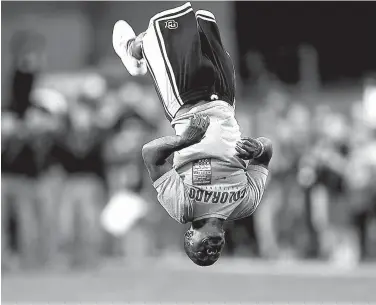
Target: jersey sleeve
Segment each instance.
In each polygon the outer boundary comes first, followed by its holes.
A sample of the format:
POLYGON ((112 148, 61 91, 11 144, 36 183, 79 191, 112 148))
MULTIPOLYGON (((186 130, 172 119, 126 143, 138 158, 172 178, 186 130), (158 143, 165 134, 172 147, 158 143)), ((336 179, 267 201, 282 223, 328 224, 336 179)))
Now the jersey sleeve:
POLYGON ((234 211, 228 220, 234 220, 244 218, 252 215, 257 208, 261 201, 265 188, 267 180, 268 174, 268 170, 262 166, 256 165, 249 165, 246 172, 247 180, 248 184, 247 193, 243 201, 234 211))
POLYGON ((192 213, 192 205, 188 195, 187 190, 182 179, 176 171, 173 169, 166 173, 154 182, 153 185, 157 192, 157 197, 159 202, 171 217, 175 220, 180 223, 187 223, 189 220, 192 213))

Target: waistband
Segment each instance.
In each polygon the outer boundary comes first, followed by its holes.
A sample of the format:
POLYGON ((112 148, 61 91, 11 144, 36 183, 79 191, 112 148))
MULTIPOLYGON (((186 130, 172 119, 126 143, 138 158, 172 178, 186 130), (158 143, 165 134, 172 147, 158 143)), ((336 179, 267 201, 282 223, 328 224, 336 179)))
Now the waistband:
POLYGON ((192 107, 189 111, 181 115, 177 116, 171 121, 171 125, 174 126, 177 122, 178 121, 182 119, 185 119, 192 116, 192 114, 208 110, 212 108, 219 107, 223 106, 233 111, 234 111, 234 108, 228 102, 221 100, 216 100, 214 101, 209 101, 204 104, 192 107))
POLYGON ((204 100, 209 102, 215 100, 220 100, 228 102, 229 104, 233 104, 232 103, 229 97, 225 94, 221 94, 212 91, 211 86, 204 86, 192 89, 180 94, 180 96, 184 104, 193 105, 196 103, 204 100), (211 99, 214 97, 216 99, 211 99))

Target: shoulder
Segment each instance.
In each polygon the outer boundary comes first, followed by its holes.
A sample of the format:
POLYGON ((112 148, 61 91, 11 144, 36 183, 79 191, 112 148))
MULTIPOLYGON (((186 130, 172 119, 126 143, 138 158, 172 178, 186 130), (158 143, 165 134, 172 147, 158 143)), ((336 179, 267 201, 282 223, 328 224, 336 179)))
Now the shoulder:
POLYGON ((192 216, 192 204, 190 200, 188 195, 186 186, 178 173, 173 169, 163 175, 154 182, 153 185, 157 192, 157 198, 162 207, 166 210, 171 217, 178 222, 183 224, 187 222, 192 216))

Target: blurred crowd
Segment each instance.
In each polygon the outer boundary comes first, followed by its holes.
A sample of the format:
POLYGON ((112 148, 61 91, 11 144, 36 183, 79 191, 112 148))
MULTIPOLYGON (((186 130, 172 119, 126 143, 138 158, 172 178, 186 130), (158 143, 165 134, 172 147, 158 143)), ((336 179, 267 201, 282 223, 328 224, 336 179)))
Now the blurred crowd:
MULTIPOLYGON (((4 269, 68 266, 92 267, 98 264, 103 257, 124 257, 133 260, 181 250, 182 226, 173 222, 159 205, 142 160, 140 151, 143 144, 157 137, 174 133, 164 116, 151 82, 143 79, 111 78, 92 70, 50 75, 43 73, 43 36, 29 37, 30 33, 19 33, 12 42, 14 59, 10 100, 2 103, 1 125, 2 133, 2 177, 1 181, 2 235, 2 265, 4 269)), ((376 190, 374 186, 376 175, 376 128, 365 119, 365 101, 354 101, 347 114, 337 111, 329 105, 318 101, 307 103, 295 100, 285 86, 271 77, 262 75, 261 80, 254 80, 255 88, 249 90, 258 94, 246 94, 237 101, 237 117, 244 135, 270 137, 275 148, 267 187, 262 204, 251 218, 227 224, 227 255, 241 255, 273 259, 288 258, 318 258, 346 265, 353 264, 376 256, 376 190)))
MULTIPOLYGON (((260 82, 252 80, 250 87, 249 99, 256 101, 253 107, 248 107, 245 101, 238 108, 242 107, 237 114, 240 125, 246 127, 251 135, 264 136, 272 139, 274 152, 267 186, 263 200, 253 218, 252 225, 248 220, 238 224, 246 229, 243 234, 253 245, 253 252, 260 257, 278 259, 320 258, 341 266, 351 266, 362 261, 376 258, 376 193, 374 180, 376 176, 376 116, 375 82, 372 78, 365 82, 363 94, 358 95, 358 100, 345 101, 340 93, 338 98, 330 94, 323 96, 301 87, 293 90, 281 82, 273 75, 268 75, 260 82), (251 116, 253 125, 247 126, 246 122, 251 116)), ((346 91, 346 88, 338 87, 336 91, 346 91)))
POLYGON ((152 88, 128 82, 120 86, 108 84, 105 78, 93 71, 53 75, 43 75, 43 38, 26 32, 14 37, 14 60, 10 103, 2 104, 2 264, 30 267, 61 262, 68 259, 68 264, 78 265, 95 264, 101 254, 116 250, 101 225, 101 215, 108 201, 123 190, 138 194, 143 192, 146 176, 140 153, 142 145, 153 137, 163 125, 159 124, 159 108, 152 88))

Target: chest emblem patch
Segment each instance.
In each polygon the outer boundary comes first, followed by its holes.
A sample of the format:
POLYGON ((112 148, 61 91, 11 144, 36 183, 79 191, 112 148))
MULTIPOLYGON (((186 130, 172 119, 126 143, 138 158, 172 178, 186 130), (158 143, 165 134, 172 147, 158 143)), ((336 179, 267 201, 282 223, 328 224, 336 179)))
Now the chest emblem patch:
POLYGON ((209 158, 205 158, 207 159, 202 159, 194 161, 192 165, 192 184, 195 185, 210 185, 212 180, 212 174, 211 159, 209 158))

